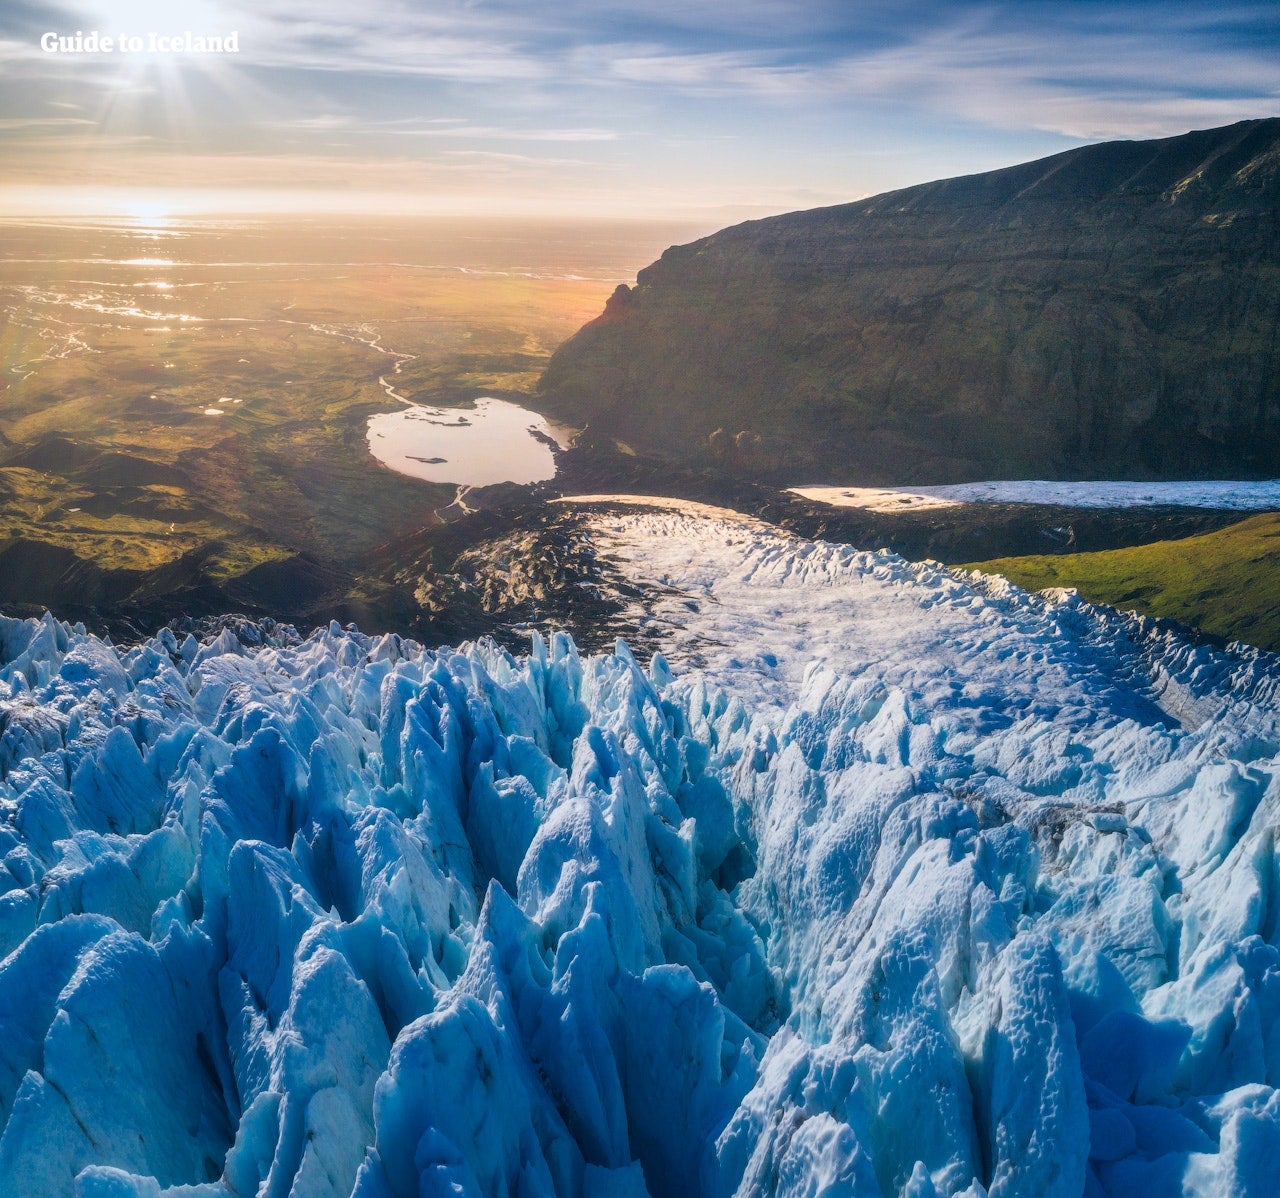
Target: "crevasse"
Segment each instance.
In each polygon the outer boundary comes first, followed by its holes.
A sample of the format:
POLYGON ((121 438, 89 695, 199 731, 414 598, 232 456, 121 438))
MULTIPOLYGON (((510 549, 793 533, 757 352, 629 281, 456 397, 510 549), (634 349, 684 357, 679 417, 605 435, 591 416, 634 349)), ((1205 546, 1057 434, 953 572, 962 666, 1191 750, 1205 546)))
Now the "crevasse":
POLYGON ((816 661, 780 707, 721 685, 716 671, 638 664, 629 651, 583 659, 563 634, 518 659, 487 643, 438 652, 333 626, 308 637, 249 627, 202 644, 167 633, 125 651, 54 621, 0 621, 0 1194, 32 1196, 419 1195, 1066 1195, 1273 1194, 1280 1153, 1280 995, 1274 832, 1280 813, 1271 658, 1193 647, 1150 625, 880 556, 821 546, 762 546, 744 546, 740 587, 718 593, 718 620, 747 588, 847 585, 871 606, 915 601, 923 620, 960 620, 981 631, 967 648, 947 632, 930 658, 816 661), (1021 652, 1005 693, 991 682, 1021 652))

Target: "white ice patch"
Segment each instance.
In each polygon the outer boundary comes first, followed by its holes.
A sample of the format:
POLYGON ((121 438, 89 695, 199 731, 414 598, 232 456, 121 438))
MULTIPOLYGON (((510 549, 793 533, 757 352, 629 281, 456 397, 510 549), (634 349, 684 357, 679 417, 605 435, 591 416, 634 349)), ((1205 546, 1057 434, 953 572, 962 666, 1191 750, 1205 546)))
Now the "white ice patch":
POLYGON ((971 503, 1005 503, 1051 505, 1085 508, 1116 508, 1169 505, 1245 511, 1280 509, 1280 480, 1252 481, 1211 480, 1166 482, 1003 480, 948 485, 892 488, 809 486, 791 488, 797 495, 834 506, 862 508, 882 512, 931 510, 971 503))

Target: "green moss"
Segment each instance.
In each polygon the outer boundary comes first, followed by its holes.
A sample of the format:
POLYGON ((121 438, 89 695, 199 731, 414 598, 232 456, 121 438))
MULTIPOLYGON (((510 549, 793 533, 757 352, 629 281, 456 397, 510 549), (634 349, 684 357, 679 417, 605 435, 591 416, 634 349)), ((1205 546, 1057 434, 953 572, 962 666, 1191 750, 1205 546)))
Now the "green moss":
POLYGON ((1229 639, 1240 639, 1267 649, 1280 650, 1280 513, 1265 513, 1209 534, 1109 551, 1067 555, 1006 558, 971 564, 967 568, 1001 574, 1029 591, 1063 586, 1077 589, 1086 599, 1177 621, 1229 639))

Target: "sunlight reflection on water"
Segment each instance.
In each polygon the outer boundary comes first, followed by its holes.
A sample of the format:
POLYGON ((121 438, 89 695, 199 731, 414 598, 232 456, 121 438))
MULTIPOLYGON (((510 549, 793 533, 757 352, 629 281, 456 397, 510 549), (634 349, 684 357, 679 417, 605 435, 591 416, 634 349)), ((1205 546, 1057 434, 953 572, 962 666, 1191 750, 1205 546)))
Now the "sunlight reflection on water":
POLYGON ((567 431, 550 424, 543 416, 509 402, 492 398, 480 398, 473 408, 434 408, 415 405, 369 418, 368 441, 372 456, 394 471, 428 481, 469 486, 485 486, 503 482, 530 483, 554 478, 556 468, 552 445, 568 446, 567 431))

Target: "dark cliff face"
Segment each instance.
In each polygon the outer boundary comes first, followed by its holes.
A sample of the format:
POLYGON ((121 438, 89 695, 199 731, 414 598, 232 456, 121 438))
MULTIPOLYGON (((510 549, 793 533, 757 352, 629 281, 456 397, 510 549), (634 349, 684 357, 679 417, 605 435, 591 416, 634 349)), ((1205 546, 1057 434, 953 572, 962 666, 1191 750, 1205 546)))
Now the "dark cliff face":
POLYGON ((1154 141, 1104 143, 1005 170, 918 186, 851 204, 750 222, 667 252, 554 356, 540 385, 545 409, 642 448, 690 462, 711 462, 797 481, 930 482, 992 477, 1272 475, 1280 464, 1280 118, 1154 141))

